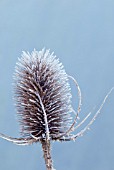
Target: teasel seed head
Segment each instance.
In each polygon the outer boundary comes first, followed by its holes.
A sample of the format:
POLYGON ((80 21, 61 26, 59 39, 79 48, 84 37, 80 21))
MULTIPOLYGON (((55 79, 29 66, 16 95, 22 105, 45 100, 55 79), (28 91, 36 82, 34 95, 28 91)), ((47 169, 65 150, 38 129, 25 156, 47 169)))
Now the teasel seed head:
POLYGON ((75 134, 72 133, 84 124, 90 115, 91 117, 91 112, 80 122, 76 125, 81 108, 82 99, 81 95, 81 91, 79 86, 76 80, 71 76, 67 75, 62 64, 59 61, 54 54, 47 50, 43 49, 39 52, 35 50, 30 54, 29 52, 23 52, 22 56, 18 60, 15 71, 14 76, 14 97, 15 101, 20 124, 22 129, 20 130, 22 137, 18 138, 14 138, 1 133, 0 132, 0 137, 14 143, 18 145, 28 145, 39 141, 42 143, 47 142, 51 140, 64 141, 75 141, 78 137, 82 136, 88 130, 95 120, 101 111, 107 99, 114 89, 114 87, 112 87, 105 97, 99 108, 94 115, 88 124, 81 130, 75 134), (78 106, 76 110, 72 108, 71 103, 71 98, 72 98, 70 86, 68 80, 72 79, 77 88, 78 94, 78 106), (71 114, 74 113, 73 120, 71 114))
POLYGON ((114 89, 114 87, 108 92, 99 108, 88 124, 81 130, 77 134, 72 134, 73 131, 78 130, 79 127, 81 127, 91 114, 91 112, 80 122, 76 125, 77 120, 81 109, 81 91, 79 86, 76 80, 71 76, 67 75, 62 64, 59 61, 54 54, 49 52, 49 50, 44 51, 46 50, 42 49, 44 50, 38 51, 34 50, 31 54, 27 52, 23 52, 22 56, 18 60, 15 71, 14 76, 14 97, 16 104, 17 112, 19 120, 21 127, 21 133, 22 137, 18 138, 14 138, 1 133, 0 132, 0 137, 14 143, 18 145, 28 145, 37 142, 41 142, 42 146, 43 154, 45 160, 46 168, 48 170, 55 170, 53 167, 53 162, 51 156, 51 140, 66 141, 75 141, 77 137, 83 136, 83 135, 90 127, 93 123, 103 107, 108 97, 114 89), (71 105, 71 91, 70 86, 68 81, 69 79, 73 80, 77 88, 78 94, 78 104, 77 111, 74 110, 71 105), (76 114, 75 115, 72 121, 72 113, 76 114))
POLYGON ((72 112, 71 99, 71 91, 70 86, 68 82, 68 77, 63 66, 56 57, 53 53, 50 54, 49 50, 43 50, 38 52, 39 51, 34 50, 31 54, 27 52, 23 52, 22 56, 18 60, 16 64, 15 72, 14 77, 14 97, 16 104, 17 112, 19 120, 21 127, 21 133, 22 137, 32 137, 36 139, 43 139, 47 138, 52 140, 61 135, 65 133, 69 128, 71 124, 72 119, 70 113, 72 112))

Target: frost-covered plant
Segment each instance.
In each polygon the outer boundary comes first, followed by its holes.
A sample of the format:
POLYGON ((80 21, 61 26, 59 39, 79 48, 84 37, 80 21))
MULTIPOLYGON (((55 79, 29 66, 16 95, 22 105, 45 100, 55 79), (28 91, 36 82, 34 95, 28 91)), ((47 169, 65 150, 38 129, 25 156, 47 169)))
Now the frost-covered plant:
POLYGON ((19 118, 19 122, 21 127, 21 138, 13 138, 0 133, 0 137, 12 142, 18 145, 28 145, 34 143, 41 142, 46 166, 47 170, 54 170, 51 156, 50 147, 50 141, 69 141, 76 140, 76 138, 83 135, 84 133, 90 126, 94 121, 102 108, 109 94, 112 92, 112 88, 105 98, 102 103, 99 109, 96 113, 92 119, 87 125, 86 127, 76 134, 72 134, 72 132, 79 128, 85 121, 89 117, 91 113, 90 113, 76 126, 75 126, 79 113, 81 109, 81 91, 79 86, 76 80, 71 76, 67 75, 62 64, 59 61, 53 53, 50 54, 49 50, 43 50, 38 52, 39 51, 34 50, 31 54, 27 52, 23 52, 22 57, 18 61, 15 71, 14 78, 15 82, 14 83, 14 96, 16 103, 17 113, 19 118), (71 102, 71 91, 69 83, 69 79, 73 80, 77 88, 79 101, 78 107, 76 112, 72 107, 71 102), (72 113, 75 113, 75 118, 71 117, 72 113))

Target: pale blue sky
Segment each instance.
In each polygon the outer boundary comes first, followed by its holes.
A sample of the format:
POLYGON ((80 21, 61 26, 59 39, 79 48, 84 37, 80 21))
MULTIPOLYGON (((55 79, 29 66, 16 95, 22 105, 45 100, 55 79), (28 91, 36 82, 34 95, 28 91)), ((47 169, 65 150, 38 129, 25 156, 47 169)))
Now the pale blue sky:
MULTIPOLYGON (((80 114, 81 119, 96 106, 96 111, 100 104, 107 93, 114 84, 114 0, 60 0, 62 1, 54 0, 21 0, 17 1, 13 0, 0 0, 0 104, 0 132, 16 137, 19 136, 19 128, 17 120, 16 113, 13 103, 12 96, 13 95, 12 90, 12 77, 17 59, 23 50, 31 52, 34 48, 40 51, 43 47, 48 48, 56 54, 65 67, 67 73, 74 76, 77 80, 82 90, 82 95, 83 101, 82 110, 80 114)), ((114 97, 114 91, 107 101, 100 115, 92 126, 90 131, 80 138, 75 142, 63 143, 53 143, 52 155, 54 160, 55 169, 60 170, 113 170, 114 166, 114 103, 113 105, 114 97)), ((26 170, 41 170, 45 169, 44 162, 42 155, 40 144, 26 147, 16 146, 1 139, 0 140, 0 170, 26 170)), ((75 108, 75 99, 77 103, 76 91, 71 82, 72 92, 74 94, 73 105, 75 108)))

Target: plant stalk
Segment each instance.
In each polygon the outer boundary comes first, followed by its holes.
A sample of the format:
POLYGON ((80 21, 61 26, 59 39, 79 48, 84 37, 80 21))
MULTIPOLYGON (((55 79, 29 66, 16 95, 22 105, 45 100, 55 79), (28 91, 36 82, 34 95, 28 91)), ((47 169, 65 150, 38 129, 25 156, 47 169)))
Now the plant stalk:
POLYGON ((53 168, 53 164, 51 156, 51 151, 50 140, 44 140, 42 141, 41 141, 43 153, 44 161, 45 159, 46 169, 49 170, 56 170, 53 168))

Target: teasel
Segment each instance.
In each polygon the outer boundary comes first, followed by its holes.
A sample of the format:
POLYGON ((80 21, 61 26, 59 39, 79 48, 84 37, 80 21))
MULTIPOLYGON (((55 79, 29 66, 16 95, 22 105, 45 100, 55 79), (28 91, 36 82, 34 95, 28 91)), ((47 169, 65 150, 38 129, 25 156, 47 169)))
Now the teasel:
POLYGON ((12 142, 18 145, 27 145, 39 142, 42 146, 46 167, 47 170, 54 170, 53 166, 53 162, 51 156, 51 141, 75 141, 77 137, 83 136, 84 132, 88 130, 91 124, 93 123, 100 112, 107 98, 113 89, 111 89, 104 99, 100 107, 88 124, 80 131, 76 134, 71 133, 79 128, 86 120, 90 116, 90 112, 80 123, 76 125, 80 110, 81 110, 81 91, 79 86, 77 82, 73 77, 66 74, 65 70, 63 66, 59 61, 54 54, 47 50, 43 49, 39 52, 35 50, 30 54, 29 52, 23 52, 22 56, 18 60, 15 70, 14 77, 14 97, 16 105, 21 131, 20 129, 21 137, 17 138, 10 137, 1 133, 0 132, 0 137, 12 142), (69 79, 73 80, 77 88, 78 94, 78 99, 79 99, 77 111, 73 109, 71 100, 72 96, 69 81, 69 79), (71 115, 74 113, 75 117, 71 115))

